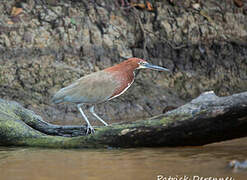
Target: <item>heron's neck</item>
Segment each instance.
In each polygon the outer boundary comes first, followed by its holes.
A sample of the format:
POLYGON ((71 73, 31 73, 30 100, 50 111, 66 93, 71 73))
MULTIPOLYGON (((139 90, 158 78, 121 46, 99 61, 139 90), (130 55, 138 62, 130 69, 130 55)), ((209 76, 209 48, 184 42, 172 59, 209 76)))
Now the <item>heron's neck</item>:
POLYGON ((130 64, 125 63, 127 64, 118 64, 114 66, 110 67, 106 69, 105 70, 105 71, 110 72, 120 72, 129 74, 133 74, 135 75, 134 71, 135 71, 137 67, 134 66, 130 64))

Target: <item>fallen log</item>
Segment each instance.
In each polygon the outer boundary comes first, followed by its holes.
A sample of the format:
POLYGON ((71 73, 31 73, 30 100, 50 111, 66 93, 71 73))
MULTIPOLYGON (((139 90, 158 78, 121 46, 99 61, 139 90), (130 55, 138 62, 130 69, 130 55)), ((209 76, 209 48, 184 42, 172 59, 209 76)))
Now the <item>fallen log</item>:
POLYGON ((86 126, 61 126, 48 123, 42 120, 42 118, 31 111, 26 109, 16 102, 3 100, 0 99, 0 145, 5 146, 26 146, 39 147, 62 148, 91 148, 114 147, 149 147, 172 146, 195 146, 247 136, 247 92, 240 93, 225 97, 217 97, 214 92, 210 91, 202 94, 197 98, 186 104, 176 109, 152 118, 129 123, 118 123, 105 127, 95 127, 96 132, 90 135, 86 135, 86 126))

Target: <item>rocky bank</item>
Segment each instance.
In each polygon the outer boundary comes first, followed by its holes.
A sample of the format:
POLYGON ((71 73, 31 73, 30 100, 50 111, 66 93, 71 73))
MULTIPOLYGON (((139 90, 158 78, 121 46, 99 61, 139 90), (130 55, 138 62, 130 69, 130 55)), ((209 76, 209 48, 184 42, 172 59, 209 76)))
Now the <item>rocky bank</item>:
POLYGON ((232 1, 216 1, 212 0, 197 2, 191 0, 177 1, 150 1, 152 9, 142 8, 138 5, 123 4, 119 1, 111 0, 94 0, 90 1, 82 0, 51 0, 47 1, 31 0, 2 0, 0 7, 0 98, 17 101, 42 116, 44 120, 54 123, 71 124, 78 124, 82 120, 75 106, 71 104, 53 105, 50 100, 52 95, 59 89, 69 84, 83 75, 100 70, 120 62, 130 57, 138 57, 147 59, 151 63, 166 67, 172 70, 172 74, 165 73, 148 70, 143 70, 138 73, 135 83, 125 94, 109 102, 97 105, 96 111, 107 122, 113 122, 125 120, 134 120, 140 118, 153 116, 161 113, 172 107, 177 107, 197 96, 202 92, 209 90, 214 90, 218 96, 247 91, 247 2, 239 7, 232 1))

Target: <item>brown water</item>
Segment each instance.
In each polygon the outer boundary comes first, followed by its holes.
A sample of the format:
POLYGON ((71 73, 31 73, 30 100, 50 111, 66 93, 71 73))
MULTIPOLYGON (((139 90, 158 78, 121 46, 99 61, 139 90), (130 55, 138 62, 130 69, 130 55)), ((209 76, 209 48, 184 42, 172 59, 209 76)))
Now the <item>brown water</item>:
MULTIPOLYGON (((232 177, 236 180, 247 180, 247 171, 234 172, 227 166, 229 161, 234 159, 241 160, 247 159, 247 138, 246 138, 199 147, 173 148, 148 148, 126 149, 81 149, 73 150, 26 148, 10 148, 0 147, 0 180, 88 180, 128 180, 137 179, 146 180, 157 179, 157 175, 162 175, 167 178, 178 178, 186 176, 184 180, 188 177, 191 180, 199 180, 197 176, 204 177, 232 177)), ((180 180, 178 179, 168 179, 171 180, 180 180)))

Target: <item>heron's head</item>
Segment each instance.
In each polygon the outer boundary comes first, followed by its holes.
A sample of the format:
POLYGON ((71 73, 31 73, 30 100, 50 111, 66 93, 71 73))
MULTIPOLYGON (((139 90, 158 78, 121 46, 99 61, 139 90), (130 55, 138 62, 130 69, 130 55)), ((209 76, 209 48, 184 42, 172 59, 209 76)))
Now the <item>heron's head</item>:
POLYGON ((139 58, 131 58, 127 60, 130 63, 134 66, 135 66, 135 69, 151 69, 159 71, 170 71, 170 70, 164 67, 162 67, 148 63, 147 61, 139 58))

